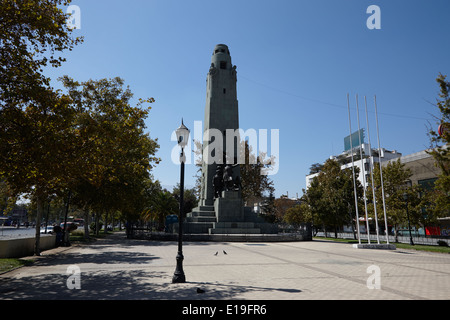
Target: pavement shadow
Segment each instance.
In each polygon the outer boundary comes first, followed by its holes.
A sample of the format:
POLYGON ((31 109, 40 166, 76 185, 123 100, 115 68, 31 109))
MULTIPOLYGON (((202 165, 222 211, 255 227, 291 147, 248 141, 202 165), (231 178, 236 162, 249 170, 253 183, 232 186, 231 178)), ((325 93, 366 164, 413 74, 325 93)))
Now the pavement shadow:
POLYGON ((69 289, 66 283, 71 282, 70 275, 60 274, 48 274, 4 280, 0 281, 0 299, 48 300, 125 300, 156 299, 165 297, 164 296, 160 287, 140 281, 144 278, 150 281, 154 278, 160 278, 167 275, 157 272, 147 272, 134 270, 130 271, 125 271, 99 272, 88 274, 80 273, 80 279, 81 289, 69 289))
POLYGON ((289 294, 302 293, 299 289, 272 288, 232 284, 223 284, 215 282, 188 282, 181 284, 172 284, 173 269, 169 273, 153 269, 150 262, 161 258, 157 256, 137 250, 130 250, 129 246, 159 246, 165 244, 160 242, 120 239, 116 237, 112 239, 107 239, 83 246, 93 250, 82 250, 81 252, 69 250, 37 260, 32 266, 19 270, 19 276, 0 278, 0 300, 202 300, 213 299, 222 300, 239 299, 247 293, 256 292, 284 292, 289 294), (68 283, 73 275, 65 272, 67 265, 80 265, 84 263, 98 264, 98 268, 91 268, 85 273, 82 269, 79 275, 81 289, 68 289, 68 283), (63 266, 60 268, 54 269, 48 268, 49 272, 44 274, 35 271, 34 266, 39 267, 63 266), (116 268, 107 266, 121 263, 124 267, 116 268), (142 267, 126 268, 130 265, 142 265, 142 267), (198 288, 203 289, 204 292, 197 293, 198 288), (109 246, 115 250, 108 250, 109 246))
POLYGON ((7 300, 204 300, 213 299, 222 300, 237 299, 246 293, 257 291, 280 291, 290 293, 298 293, 302 290, 290 289, 277 289, 251 286, 225 285, 214 283, 201 283, 189 282, 182 284, 171 284, 171 275, 163 272, 152 272, 136 270, 126 271, 99 272, 88 274, 81 274, 80 279, 81 289, 68 289, 67 284, 70 275, 58 274, 49 274, 10 279, 0 279, 0 300, 7 300), (204 293, 197 293, 197 288, 204 288, 204 293))
POLYGON ((199 298, 206 299, 221 299, 226 291, 230 296, 227 298, 234 298, 238 297, 242 294, 250 292, 272 292, 297 293, 301 293, 302 290, 290 288, 278 288, 262 287, 245 285, 231 284, 225 284, 206 282, 189 282, 198 286, 196 287, 206 291, 199 298))
POLYGON ((75 265, 83 263, 108 264, 148 264, 153 260, 160 259, 160 257, 140 252, 116 251, 111 252, 96 252, 91 254, 71 252, 56 255, 47 259, 38 260, 35 265, 39 266, 66 265, 75 265))

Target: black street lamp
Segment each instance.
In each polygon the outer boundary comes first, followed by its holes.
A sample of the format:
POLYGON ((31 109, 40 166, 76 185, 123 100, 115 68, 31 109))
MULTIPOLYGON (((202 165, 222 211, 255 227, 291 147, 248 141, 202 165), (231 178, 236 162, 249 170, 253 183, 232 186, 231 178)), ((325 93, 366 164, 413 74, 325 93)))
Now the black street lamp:
POLYGON ((408 206, 408 195, 409 194, 405 193, 403 195, 404 201, 405 199, 406 208, 408 223, 409 232, 410 238, 410 245, 414 245, 411 232, 410 220, 408 206))
POLYGON ((190 132, 188 128, 184 125, 182 119, 182 124, 176 131, 177 138, 178 144, 181 148, 180 159, 181 166, 180 181, 180 195, 179 214, 178 221, 179 219, 178 242, 178 252, 176 258, 177 263, 175 272, 172 279, 172 283, 186 283, 185 275, 183 269, 183 261, 184 259, 182 251, 182 233, 183 219, 184 185, 184 170, 185 162, 186 158, 184 154, 184 148, 187 144, 189 137, 190 132))

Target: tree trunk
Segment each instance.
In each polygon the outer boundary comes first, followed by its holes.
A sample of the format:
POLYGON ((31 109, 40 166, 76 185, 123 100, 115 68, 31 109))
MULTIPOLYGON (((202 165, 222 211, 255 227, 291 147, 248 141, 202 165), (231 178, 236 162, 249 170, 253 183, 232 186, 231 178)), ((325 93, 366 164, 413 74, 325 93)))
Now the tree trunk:
POLYGON ((95 229, 95 233, 98 237, 99 233, 99 215, 100 214, 96 213, 95 218, 96 219, 95 223, 96 227, 95 229))
POLYGON ((334 227, 335 239, 337 239, 338 235, 337 237, 338 230, 337 232, 338 227, 337 222, 337 213, 335 212, 334 227))
POLYGON ((104 229, 104 234, 107 234, 108 216, 108 210, 105 214, 104 229))
POLYGON ((84 238, 87 240, 89 240, 89 209, 85 209, 84 216, 85 223, 84 224, 84 238))
POLYGON ((349 220, 351 225, 352 231, 354 238, 354 240, 357 240, 357 236, 355 230, 355 226, 352 214, 351 205, 352 204, 348 203, 349 215, 350 220, 349 220))
POLYGON ((34 253, 36 256, 40 256, 40 232, 41 222, 43 210, 43 204, 41 196, 37 196, 36 198, 37 210, 36 221, 36 225, 35 242, 34 253))

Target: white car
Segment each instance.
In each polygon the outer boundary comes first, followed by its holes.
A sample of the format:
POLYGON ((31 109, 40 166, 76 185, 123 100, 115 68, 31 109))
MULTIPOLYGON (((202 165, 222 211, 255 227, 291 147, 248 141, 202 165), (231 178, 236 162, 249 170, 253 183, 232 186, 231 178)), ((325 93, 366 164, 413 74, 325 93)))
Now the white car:
POLYGON ((40 233, 45 234, 45 233, 49 234, 53 234, 53 226, 47 226, 47 233, 45 227, 40 229, 40 233))

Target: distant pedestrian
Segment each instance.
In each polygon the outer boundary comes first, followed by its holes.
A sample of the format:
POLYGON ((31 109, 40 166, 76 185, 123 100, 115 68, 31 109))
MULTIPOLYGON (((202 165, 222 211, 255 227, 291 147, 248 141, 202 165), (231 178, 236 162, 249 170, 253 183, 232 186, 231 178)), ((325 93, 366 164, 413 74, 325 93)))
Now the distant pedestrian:
POLYGON ((56 247, 59 247, 61 245, 62 239, 62 228, 58 225, 54 225, 54 226, 53 230, 56 235, 56 247))

